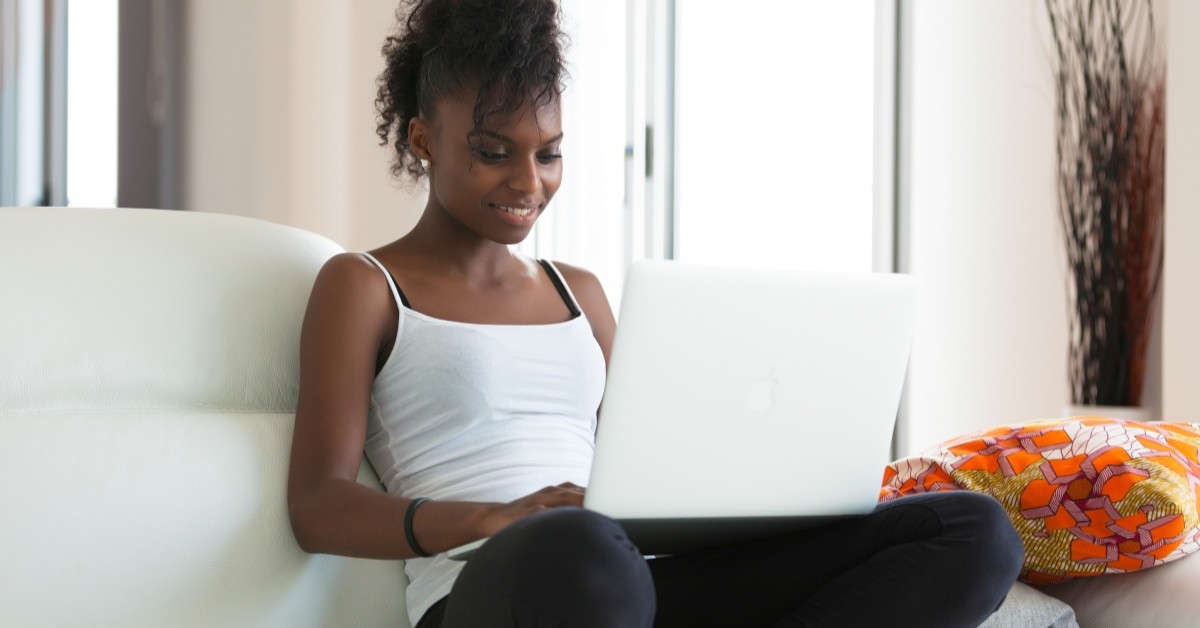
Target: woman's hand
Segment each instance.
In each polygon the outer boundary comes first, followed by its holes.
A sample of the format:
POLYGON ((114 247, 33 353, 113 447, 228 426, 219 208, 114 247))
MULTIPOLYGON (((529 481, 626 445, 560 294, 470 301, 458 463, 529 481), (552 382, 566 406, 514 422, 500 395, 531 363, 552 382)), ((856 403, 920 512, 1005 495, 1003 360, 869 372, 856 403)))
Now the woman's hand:
POLYGON ((586 489, 568 482, 555 486, 547 487, 531 494, 508 503, 492 505, 481 513, 480 524, 480 532, 485 536, 492 536, 509 525, 526 517, 551 508, 569 506, 582 507, 586 489))

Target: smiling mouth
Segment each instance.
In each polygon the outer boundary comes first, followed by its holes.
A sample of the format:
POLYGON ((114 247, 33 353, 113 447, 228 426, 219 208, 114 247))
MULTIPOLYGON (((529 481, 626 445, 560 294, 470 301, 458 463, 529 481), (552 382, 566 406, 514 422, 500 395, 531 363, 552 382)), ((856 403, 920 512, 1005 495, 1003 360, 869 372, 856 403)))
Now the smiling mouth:
POLYGON ((531 214, 535 208, 513 207, 493 205, 493 207, 519 217, 525 217, 531 214))

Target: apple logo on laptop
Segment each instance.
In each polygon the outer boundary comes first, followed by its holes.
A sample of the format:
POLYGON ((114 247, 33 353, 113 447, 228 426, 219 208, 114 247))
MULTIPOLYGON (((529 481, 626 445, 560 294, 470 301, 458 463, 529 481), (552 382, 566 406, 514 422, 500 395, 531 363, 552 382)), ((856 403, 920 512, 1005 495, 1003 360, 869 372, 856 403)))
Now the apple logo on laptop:
POLYGON ((747 397, 747 409, 754 414, 768 414, 775 406, 775 393, 778 386, 778 380, 775 376, 775 370, 773 366, 765 376, 755 378, 750 382, 747 397))

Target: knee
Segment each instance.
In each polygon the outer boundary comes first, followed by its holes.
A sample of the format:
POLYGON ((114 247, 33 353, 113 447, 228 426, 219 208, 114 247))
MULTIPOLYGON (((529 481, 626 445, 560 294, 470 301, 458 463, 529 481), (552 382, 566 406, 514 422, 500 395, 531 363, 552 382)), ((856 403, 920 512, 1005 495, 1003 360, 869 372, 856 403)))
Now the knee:
POLYGON ((946 536, 960 540, 963 546, 970 548, 971 558, 970 563, 982 571, 1010 584, 1018 576, 1024 560, 1024 546, 1007 513, 1000 503, 990 496, 973 492, 963 491, 942 494, 945 504, 939 509, 946 536))
POLYGON ((566 600, 573 599, 582 604, 627 604, 631 599, 642 597, 653 600, 653 582, 644 559, 616 522, 596 513, 576 508, 555 508, 512 524, 481 547, 464 568, 463 578, 476 569, 503 574, 507 591, 518 596, 566 600))
POLYGON ((896 508, 910 516, 909 525, 924 531, 919 534, 936 540, 936 545, 947 552, 943 556, 950 563, 944 566, 955 572, 983 567, 990 574, 1015 580, 1024 559, 1024 547, 1004 508, 993 498, 984 494, 967 491, 950 491, 909 496, 881 505, 880 510, 896 508))
POLYGON ((636 548, 628 539, 623 530, 615 521, 597 513, 577 508, 554 508, 512 524, 486 544, 497 550, 516 552, 529 558, 557 563, 566 558, 578 558, 594 560, 621 560, 634 555, 641 559, 636 548))

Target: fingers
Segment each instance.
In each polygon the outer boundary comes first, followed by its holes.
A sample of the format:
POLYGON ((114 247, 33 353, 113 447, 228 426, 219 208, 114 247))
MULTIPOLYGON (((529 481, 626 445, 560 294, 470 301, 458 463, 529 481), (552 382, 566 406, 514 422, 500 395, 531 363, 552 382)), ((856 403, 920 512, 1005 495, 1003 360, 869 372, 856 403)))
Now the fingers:
POLYGON ((483 534, 488 537, 516 521, 551 508, 566 507, 582 507, 586 488, 568 482, 555 486, 548 486, 534 493, 505 504, 498 504, 490 510, 483 525, 483 534))
POLYGON ((561 487, 549 487, 536 494, 534 502, 548 507, 569 506, 582 506, 584 495, 583 489, 576 487, 572 489, 561 487))
POLYGON ((570 483, 566 483, 557 486, 545 487, 537 492, 516 501, 513 505, 522 504, 529 506, 558 507, 563 506, 582 506, 585 489, 570 483))

